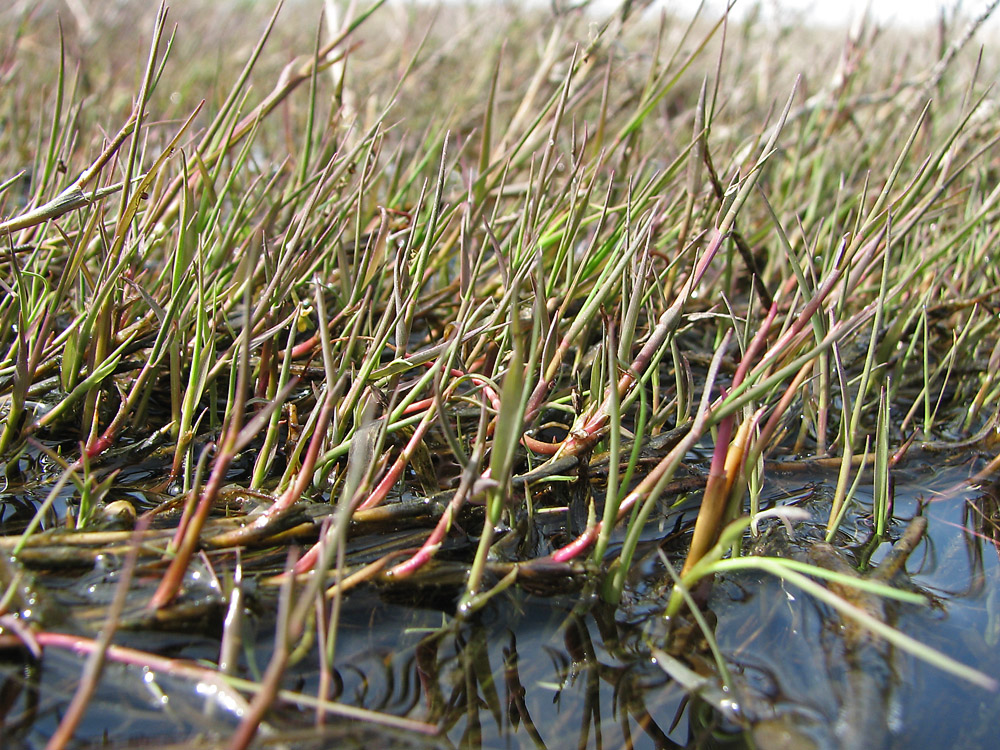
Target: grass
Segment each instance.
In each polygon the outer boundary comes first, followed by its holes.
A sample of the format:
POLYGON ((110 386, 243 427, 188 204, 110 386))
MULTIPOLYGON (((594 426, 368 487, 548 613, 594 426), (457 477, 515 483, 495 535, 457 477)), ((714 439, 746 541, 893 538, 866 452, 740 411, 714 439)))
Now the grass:
MULTIPOLYGON (((552 574, 584 580, 617 605, 651 512, 680 493, 678 473, 701 450, 710 456, 680 580, 686 586, 720 571, 753 566, 775 573, 843 611, 852 606, 790 562, 739 556, 773 459, 836 463, 839 471, 827 529, 831 542, 873 466, 878 540, 891 539, 891 471, 911 452, 948 448, 981 451, 995 468, 998 407, 996 109, 988 52, 977 53, 963 24, 945 19, 938 41, 860 25, 843 37, 714 17, 685 22, 625 6, 600 16, 576 8, 555 13, 328 4, 322 23, 300 3, 265 17, 258 5, 188 3, 151 15, 138 4, 57 21, 48 8, 21 4, 0 13, 0 79, 10 93, 0 103, 0 231, 5 269, 0 314, 1 456, 11 491, 34 481, 39 460, 59 468, 33 521, 16 529, 19 551, 53 545, 44 529, 74 527, 57 544, 85 547, 105 500, 135 465, 158 467, 144 487, 172 496, 141 511, 137 531, 113 539, 161 576, 155 592, 134 592, 153 619, 183 598, 193 560, 207 552, 227 574, 226 601, 240 601, 240 576, 280 587, 280 628, 268 669, 252 687, 217 670, 215 680, 252 697, 232 747, 247 746, 280 692, 287 665, 310 651, 328 677, 335 663, 338 618, 361 582, 421 580, 457 526, 477 525, 457 612, 466 618, 525 577, 552 574), (416 498, 426 498, 418 542, 363 565, 349 563, 352 528, 373 520, 407 529, 416 498), (290 529, 308 542, 277 577, 239 567, 234 549, 287 546, 290 529), (496 550, 566 507, 563 532, 509 559, 496 550), (332 505, 325 522, 302 524, 299 508, 332 505), (256 499, 253 510, 231 511, 233 496, 256 499), (591 472, 606 465, 608 478, 591 492, 591 472)), ((885 637, 983 685, 994 683, 861 613, 858 617, 885 637)), ((58 647, 65 637, 41 621, 19 637, 58 647)), ((327 680, 311 701, 320 716, 342 710, 327 680)), ((132 661, 141 657, 110 647, 115 618, 91 652, 132 661)), ((73 711, 51 746, 67 742, 80 715, 73 711)), ((678 587, 668 615, 682 613, 678 587)))

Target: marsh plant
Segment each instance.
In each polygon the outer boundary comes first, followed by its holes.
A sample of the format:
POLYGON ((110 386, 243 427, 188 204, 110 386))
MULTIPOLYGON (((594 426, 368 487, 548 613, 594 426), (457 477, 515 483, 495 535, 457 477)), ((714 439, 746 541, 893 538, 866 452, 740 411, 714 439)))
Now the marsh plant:
MULTIPOLYGON (((212 688, 239 708, 229 746, 244 747, 287 706, 308 707, 318 728, 347 716, 408 734, 447 731, 445 708, 386 712, 357 706, 338 690, 338 626, 360 591, 434 592, 457 628, 517 590, 579 591, 579 602, 620 609, 653 543, 672 577, 642 648, 688 691, 705 696, 705 686, 669 646, 680 623, 700 623, 713 577, 739 569, 771 573, 884 641, 989 690, 994 680, 892 627, 869 600, 928 605, 925 593, 811 557, 749 554, 761 529, 803 522, 803 512, 771 491, 774 471, 833 472, 817 550, 857 543, 902 545, 893 572, 920 543, 923 526, 893 513, 893 472, 916 455, 971 455, 973 483, 995 478, 1000 365, 996 63, 975 42, 979 19, 943 17, 936 34, 892 32, 863 22, 838 34, 705 14, 687 20, 631 1, 612 11, 558 3, 551 9, 294 2, 266 17, 260 4, 191 2, 165 7, 14 2, 0 12, 0 368, 4 583, 2 646, 36 664, 61 648, 89 654, 82 677, 50 737, 52 748, 70 744, 108 662, 132 664, 212 688), (197 662, 117 644, 120 629, 187 629, 218 609, 219 656, 197 662), (41 600, 60 601, 47 575, 78 576, 111 564, 115 595, 101 606, 53 617, 41 600), (246 668, 240 642, 250 641, 248 596, 272 605, 275 633, 259 670, 246 668), (303 662, 319 673, 311 693, 286 678, 303 662)), ((731 688, 725 655, 716 648, 713 686, 731 688)), ((482 676, 473 659, 464 665, 473 689, 482 676)))

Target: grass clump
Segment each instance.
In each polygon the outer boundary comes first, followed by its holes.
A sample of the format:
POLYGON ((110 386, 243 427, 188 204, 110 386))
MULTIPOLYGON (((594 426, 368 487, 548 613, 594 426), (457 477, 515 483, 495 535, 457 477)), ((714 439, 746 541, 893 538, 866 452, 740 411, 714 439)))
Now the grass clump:
MULTIPOLYGON (((685 587, 723 570, 755 566, 835 600, 794 561, 738 557, 777 460, 837 466, 826 539, 834 542, 868 468, 874 467, 876 540, 894 539, 890 473, 910 452, 973 448, 995 463, 998 402, 996 120, 986 58, 966 47, 970 35, 944 24, 941 46, 861 24, 836 44, 807 30, 708 17, 687 22, 624 5, 612 13, 406 8, 378 3, 365 7, 283 8, 268 18, 238 4, 194 4, 149 15, 136 4, 58 24, 47 8, 3 10, 0 73, 11 93, 0 104, 0 235, 6 272, 0 306, 1 455, 9 492, 46 496, 26 517, 4 520, 18 566, 92 566, 97 549, 131 550, 121 592, 134 572, 156 571, 157 586, 131 592, 139 622, 162 622, 189 597, 192 567, 206 561, 218 572, 237 633, 243 577, 280 591, 277 641, 266 669, 254 685, 203 667, 248 704, 233 746, 246 745, 282 691, 282 675, 307 654, 319 664, 321 689, 307 701, 318 714, 358 715, 332 698, 338 622, 348 590, 364 582, 416 587, 459 566, 456 615, 469 619, 501 591, 551 578, 596 587, 610 605, 619 605, 649 521, 673 500, 698 499, 678 578, 685 587), (100 530, 101 507, 127 493, 140 507, 136 531, 100 530), (387 528, 408 533, 369 560, 354 546, 359 534, 387 528), (127 24, 133 33, 106 49, 108 35, 127 24)), ((92 651, 130 662, 143 657, 108 645, 125 606, 118 601, 92 651)), ((28 640, 62 646, 68 636, 40 621, 28 640)), ((990 681, 942 657, 935 663, 981 683, 990 681)), ((676 620, 683 602, 680 585, 666 611, 676 620)), ((365 715, 410 730, 427 724, 365 715)))

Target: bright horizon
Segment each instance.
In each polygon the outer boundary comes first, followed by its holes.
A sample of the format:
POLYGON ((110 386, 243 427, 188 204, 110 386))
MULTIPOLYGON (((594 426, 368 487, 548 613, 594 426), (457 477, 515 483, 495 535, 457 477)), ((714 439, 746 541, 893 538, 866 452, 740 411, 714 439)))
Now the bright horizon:
MULTIPOLYGON (((776 8, 784 13, 802 14, 802 18, 821 24, 846 25, 850 23, 862 13, 865 7, 869 5, 872 18, 882 24, 910 26, 927 24, 936 22, 943 7, 950 12, 959 5, 962 17, 967 20, 977 15, 989 4, 987 0, 957 2, 953 0, 837 0, 833 2, 829 0, 759 0, 768 15, 774 15, 776 8)), ((698 0, 666 0, 667 6, 694 10, 698 4, 698 0)), ((741 13, 754 6, 754 0, 737 0, 733 12, 741 13)), ((709 0, 706 5, 716 11, 724 7, 724 0, 709 0)), ((987 22, 990 27, 996 28, 1000 19, 1000 10, 987 22)))

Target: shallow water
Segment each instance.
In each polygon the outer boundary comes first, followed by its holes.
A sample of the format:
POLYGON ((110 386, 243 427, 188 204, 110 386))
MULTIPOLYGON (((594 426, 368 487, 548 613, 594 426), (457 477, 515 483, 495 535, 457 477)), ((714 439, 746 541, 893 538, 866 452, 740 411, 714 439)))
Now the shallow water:
MULTIPOLYGON (((325 746, 510 748, 745 747, 794 740, 796 747, 851 747, 842 730, 845 722, 867 727, 871 747, 988 747, 1000 709, 1000 697, 895 650, 862 664, 874 676, 862 684, 881 686, 880 709, 859 716, 846 693, 856 686, 846 665, 843 625, 829 609, 763 572, 731 574, 717 580, 705 610, 734 681, 725 691, 697 627, 669 638, 661 615, 670 586, 657 547, 685 546, 674 530, 679 511, 664 508, 651 523, 622 606, 615 610, 587 591, 568 586, 544 596, 510 588, 467 621, 454 617, 462 567, 443 565, 440 585, 417 589, 366 585, 346 595, 337 638, 332 697, 344 703, 434 723, 442 733, 427 737, 327 718, 323 735, 314 731, 315 711, 285 703, 268 717, 269 736, 292 747, 325 746), (692 698, 652 657, 660 648, 707 677, 700 696, 692 698)), ((998 504, 991 490, 968 487, 971 461, 910 463, 896 474, 894 535, 923 504, 930 531, 907 562, 908 585, 932 595, 934 606, 891 605, 888 618, 906 634, 988 674, 1000 674, 997 532, 998 504)), ((218 745, 238 724, 246 704, 220 699, 211 685, 134 666, 109 664, 77 737, 77 747, 108 742, 121 746, 203 739, 206 747, 218 745)), ((40 748, 52 733, 77 683, 84 657, 50 647, 39 662, 16 650, 0 654, 0 718, 5 747, 40 748)), ((218 660, 224 601, 209 584, 189 595, 197 615, 162 628, 119 631, 114 643, 177 658, 218 660)), ((35 574, 69 612, 82 612, 90 595, 93 618, 67 617, 64 631, 96 632, 102 606, 117 581, 113 570, 35 574)), ((239 672, 252 677, 265 671, 274 637, 274 591, 250 586, 239 672)), ((803 506, 822 524, 835 475, 812 471, 771 477, 771 500, 803 506)), ((308 695, 317 693, 321 678, 313 649, 286 673, 283 686, 308 695)), ((859 513, 850 518, 841 544, 852 561, 868 530, 862 495, 859 513)), ((156 573, 139 570, 136 597, 156 583, 156 573)), ((875 569, 890 546, 885 543, 871 555, 875 569)), ((212 559, 217 574, 228 558, 212 559)), ((810 521, 796 532, 808 536, 810 521)))
MULTIPOLYGON (((950 675, 906 653, 888 647, 887 659, 874 659, 862 665, 880 690, 881 707, 850 708, 850 684, 838 618, 826 607, 787 584, 765 574, 751 573, 729 576, 715 587, 709 606, 719 619, 715 633, 750 712, 765 720, 771 712, 782 725, 789 726, 821 748, 858 747, 986 747, 992 744, 1000 708, 1000 696, 950 675), (877 736, 868 736, 862 744, 852 744, 837 734, 845 722, 857 722, 881 721, 877 736)), ((971 494, 938 499, 927 510, 930 533, 906 565, 912 586, 933 596, 932 607, 895 603, 888 607, 890 623, 907 635, 989 675, 1000 674, 1000 656, 996 649, 997 616, 993 606, 1000 578, 994 545, 961 532, 965 504, 976 499, 971 494)), ((907 489, 897 484, 896 513, 905 517, 913 511, 924 490, 903 498, 907 489)))

